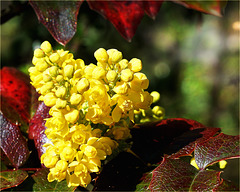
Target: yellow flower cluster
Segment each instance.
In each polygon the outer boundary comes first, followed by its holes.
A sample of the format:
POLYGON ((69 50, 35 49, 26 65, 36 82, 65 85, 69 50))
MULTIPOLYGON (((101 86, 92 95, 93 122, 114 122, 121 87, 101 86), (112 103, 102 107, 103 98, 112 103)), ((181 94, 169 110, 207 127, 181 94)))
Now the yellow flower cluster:
POLYGON ((98 49, 94 54, 98 64, 93 64, 85 65, 84 61, 80 59, 74 59, 73 54, 63 50, 53 50, 51 45, 47 40, 41 44, 41 47, 35 50, 32 62, 35 66, 29 68, 30 76, 32 84, 41 95, 39 100, 44 102, 46 106, 51 107, 49 113, 52 117, 47 119, 45 124, 47 128, 45 132, 47 136, 52 142, 52 144, 45 144, 46 152, 41 156, 41 161, 50 171, 47 178, 50 182, 55 180, 59 181, 66 179, 69 186, 87 186, 91 180, 90 174, 94 172, 98 172, 101 167, 101 161, 107 158, 118 145, 117 141, 131 137, 129 125, 125 125, 128 119, 134 122, 134 114, 139 111, 149 109, 154 97, 144 90, 148 87, 149 82, 145 74, 141 73, 142 65, 141 60, 134 58, 129 61, 122 58, 122 53, 115 49, 106 50, 102 48, 98 49), (104 131, 98 128, 92 128, 94 124, 107 126, 109 128, 104 131))

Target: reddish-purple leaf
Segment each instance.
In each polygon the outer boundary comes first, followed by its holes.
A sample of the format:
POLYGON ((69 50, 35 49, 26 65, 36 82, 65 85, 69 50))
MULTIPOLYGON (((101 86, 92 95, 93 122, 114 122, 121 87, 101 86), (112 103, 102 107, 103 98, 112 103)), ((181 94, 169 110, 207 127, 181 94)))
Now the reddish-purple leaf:
POLYGON ((0 131, 1 139, 1 149, 3 153, 1 155, 2 160, 13 166, 17 168, 24 164, 24 163, 27 159, 29 155, 29 152, 26 141, 22 135, 20 130, 18 126, 8 121, 3 115, 4 114, 0 114, 1 127, 0 131))
POLYGON ((37 147, 39 159, 44 152, 45 154, 45 149, 42 145, 46 143, 49 143, 50 141, 45 134, 45 128, 46 130, 45 123, 45 119, 50 117, 49 112, 49 110, 50 108, 46 106, 42 101, 39 105, 37 110, 30 122, 29 129, 29 138, 34 140, 35 145, 36 149, 37 147))
POLYGON ((23 182, 28 176, 27 172, 22 170, 18 170, 20 169, 16 170, 12 170, 4 171, 0 172, 0 190, 2 190, 13 187, 17 186, 23 182))
POLYGON ((77 188, 76 187, 72 187, 68 188, 66 180, 64 180, 60 182, 54 181, 55 182, 50 182, 47 180, 47 176, 49 172, 48 169, 44 168, 42 168, 34 174, 32 176, 35 182, 36 182, 33 186, 33 191, 54 191, 58 192, 59 191, 73 191, 77 188))
POLYGON ((179 156, 186 156, 192 153, 196 141, 203 141, 207 139, 217 133, 221 129, 215 128, 207 128, 203 125, 196 121, 180 118, 174 118, 172 119, 168 119, 157 122, 149 123, 135 126, 135 129, 132 129, 131 131, 133 143, 132 150, 145 161, 152 163, 158 163, 163 155, 167 154, 171 155, 173 152, 176 158, 179 156))
POLYGON ((74 35, 76 31, 77 25, 77 16, 81 5, 83 0, 73 1, 36 1, 30 0, 30 4, 34 9, 37 15, 39 21, 45 26, 59 44, 65 45, 71 40, 74 35))
POLYGON ((217 16, 222 16, 222 11, 225 7, 227 3, 227 0, 221 0, 205 1, 199 0, 191 1, 187 1, 171 0, 174 1, 176 3, 180 4, 186 7, 187 8, 193 9, 199 11, 209 14, 211 14, 217 16))
POLYGON ((0 103, 4 106, 1 106, 1 110, 4 114, 12 123, 16 123, 16 122, 17 117, 16 116, 12 116, 11 113, 7 112, 7 110, 13 111, 14 110, 18 113, 21 119, 21 121, 17 123, 22 123, 22 122, 29 123, 30 118, 31 100, 32 95, 31 97, 32 86, 31 88, 29 77, 15 68, 11 67, 4 67, 0 72, 1 79, 0 88, 1 97, 3 98, 3 101, 0 103), (11 109, 8 108, 13 108, 11 109), (5 114, 6 111, 6 115, 5 114))
POLYGON ((220 134, 214 137, 213 137, 206 141, 201 143, 198 143, 194 151, 194 153, 195 159, 197 164, 200 169, 204 169, 208 166, 220 161, 224 159, 234 158, 238 158, 240 157, 240 153, 239 136, 234 136, 226 135, 222 133, 220 133, 220 134))
POLYGON ((87 0, 89 6, 92 10, 96 11, 102 15, 111 22, 120 33, 123 37, 129 41, 131 40, 135 33, 139 24, 140 24, 141 20, 144 15, 144 9, 143 2, 141 1, 116 1, 118 0, 110 1, 95 1, 87 0))
POLYGON ((143 2, 144 4, 144 9, 148 16, 152 18, 153 19, 155 19, 156 15, 157 15, 164 0, 156 0, 158 1, 154 0, 156 1, 152 0, 147 0, 143 2))

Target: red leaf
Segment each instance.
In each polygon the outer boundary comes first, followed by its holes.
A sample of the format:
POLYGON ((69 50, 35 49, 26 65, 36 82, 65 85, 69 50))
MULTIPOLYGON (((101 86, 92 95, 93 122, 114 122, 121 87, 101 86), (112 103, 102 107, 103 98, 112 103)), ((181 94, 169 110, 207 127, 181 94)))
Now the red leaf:
POLYGON ((220 176, 220 172, 212 170, 203 170, 199 171, 192 166, 187 162, 180 159, 174 159, 164 158, 161 164, 157 168, 153 170, 152 175, 152 180, 148 188, 152 191, 210 191, 217 187, 221 182, 220 176))
POLYGON ((45 128, 46 130, 45 123, 45 119, 50 117, 49 112, 49 110, 50 108, 46 106, 42 101, 39 105, 37 110, 30 122, 29 129, 29 138, 34 140, 35 146, 37 148, 38 152, 39 159, 44 152, 45 154, 45 149, 42 145, 46 143, 49 143, 50 141, 45 134, 45 128))
POLYGON ((0 131, 1 139, 1 149, 3 153, 1 153, 1 157, 5 162, 9 162, 10 164, 11 165, 17 168, 24 164, 24 163, 27 159, 29 155, 29 152, 26 141, 22 135, 20 130, 18 126, 8 121, 3 115, 4 114, 0 114, 1 127, 0 131), (4 158, 7 157, 7 159, 4 158))
POLYGON ((151 0, 147 0, 143 2, 144 4, 144 9, 145 11, 148 15, 150 17, 153 19, 155 19, 156 15, 157 15, 162 4, 164 0, 153 1, 151 0))
POLYGON ((173 0, 174 2, 182 5, 186 7, 187 8, 194 9, 198 11, 205 12, 203 13, 211 14, 217 16, 222 16, 222 9, 224 9, 226 5, 227 1, 228 0, 222 0, 204 1, 197 0, 193 1, 183 1, 173 0))
POLYGON ((23 182, 28 176, 27 172, 22 170, 7 170, 9 171, 4 171, 0 173, 1 177, 0 178, 0 190, 2 190, 13 187, 17 186, 23 182))
POLYGON ((36 1, 30 0, 30 4, 34 9, 37 15, 39 21, 45 26, 59 44, 65 45, 71 40, 74 35, 76 31, 77 23, 77 16, 81 5, 83 0, 73 1, 36 1))
MULTIPOLYGON (((0 89, 1 95, 4 99, 2 103, 5 107, 1 107, 1 111, 5 114, 3 110, 10 110, 6 108, 13 108, 20 116, 22 121, 26 122, 24 123, 29 123, 30 118, 31 98, 31 88, 29 77, 15 68, 9 67, 4 67, 0 72, 1 80, 0 89)), ((11 113, 9 115, 5 115, 12 123, 16 123, 16 117, 12 116, 11 113)))
POLYGON ((239 136, 234 136, 226 135, 222 133, 220 133, 220 134, 214 137, 213 137, 206 141, 201 143, 198 143, 195 150, 194 149, 196 163, 200 169, 204 169, 208 166, 220 161, 224 159, 234 158, 238 158, 240 157, 240 153, 239 136))
POLYGON ((173 157, 186 156, 192 153, 195 146, 195 142, 203 141, 207 139, 217 133, 221 129, 215 128, 207 128, 203 125, 196 121, 180 118, 169 119, 163 120, 159 122, 149 123, 136 126, 134 130, 133 128, 131 131, 133 143, 132 150, 139 156, 144 160, 151 163, 155 163, 159 162, 164 154, 169 154, 176 153, 171 156, 173 157))
POLYGON ((90 8, 98 12, 111 22, 120 33, 126 40, 130 41, 134 35, 139 24, 140 24, 141 20, 144 15, 144 9, 143 2, 141 1, 116 1, 118 0, 112 1, 95 1, 87 0, 88 3, 90 8))

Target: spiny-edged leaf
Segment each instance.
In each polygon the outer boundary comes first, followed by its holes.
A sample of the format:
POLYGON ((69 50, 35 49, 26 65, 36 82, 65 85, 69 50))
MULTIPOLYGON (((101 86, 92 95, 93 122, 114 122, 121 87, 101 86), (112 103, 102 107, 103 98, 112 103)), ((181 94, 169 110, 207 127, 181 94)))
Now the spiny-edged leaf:
POLYGON ((139 24, 140 24, 141 20, 144 15, 144 9, 143 2, 141 1, 116 1, 118 0, 110 1, 97 1, 87 0, 88 4, 91 9, 96 11, 102 15, 111 22, 124 38, 129 41, 131 40, 135 33, 139 24))
POLYGON ((202 141, 207 139, 215 134, 220 129, 209 129, 204 126, 197 121, 180 118, 169 119, 163 120, 159 122, 148 123, 140 125, 135 126, 131 131, 133 143, 132 150, 142 159, 147 162, 154 163, 158 163, 161 159, 164 154, 169 154, 176 153, 176 156, 180 156, 190 154, 194 149, 194 144, 196 140, 202 141))
POLYGON ((47 168, 42 168, 34 174, 32 176, 35 182, 36 182, 33 186, 33 191, 57 191, 55 192, 62 191, 73 191, 77 188, 75 187, 68 187, 67 184, 66 180, 64 180, 60 182, 54 181, 55 182, 50 182, 47 180, 47 176, 49 172, 47 168))
POLYGON ((240 153, 239 136, 234 136, 226 135, 222 133, 220 133, 220 134, 214 137, 213 137, 206 141, 201 143, 198 143, 194 151, 194 153, 195 159, 197 164, 200 169, 204 169, 208 166, 220 161, 224 159, 234 158, 238 158, 240 157, 240 153))
POLYGON ((74 35, 76 31, 77 25, 77 16, 81 5, 83 0, 73 1, 38 1, 30 0, 30 4, 34 9, 37 15, 39 21, 45 26, 55 39, 60 44, 64 45, 71 40, 74 35))
POLYGON ((190 163, 181 159, 176 159, 164 158, 161 164, 149 174, 147 179, 142 181, 142 183, 137 186, 137 191, 142 190, 141 186, 149 185, 148 189, 152 191, 211 191, 220 185, 222 181, 220 177, 220 172, 212 170, 198 170, 194 167, 189 164, 190 163), (152 179, 150 183, 149 182, 149 175, 151 175, 152 179))
POLYGON ((226 6, 227 2, 227 0, 219 0, 205 1, 199 0, 189 1, 185 1, 173 0, 173 1, 182 5, 186 7, 187 8, 193 9, 199 11, 209 14, 211 14, 217 16, 222 16, 222 12, 226 6))
POLYGON ((32 92, 32 87, 30 84, 30 80, 28 76, 15 68, 11 67, 4 67, 4 68, 0 70, 1 81, 0 86, 0 91, 2 100, 1 101, 1 110, 5 117, 10 121, 15 124, 22 124, 25 129, 26 132, 27 126, 25 126, 29 123, 30 117, 31 104, 32 92))
POLYGON ((157 15, 162 4, 164 0, 156 0, 158 1, 154 0, 156 1, 152 0, 147 0, 143 2, 144 4, 144 9, 148 16, 152 18, 153 19, 155 19, 156 15, 157 15))
POLYGON ((22 170, 18 170, 20 169, 16 170, 12 170, 4 171, 0 172, 0 190, 1 190, 17 186, 23 182, 28 176, 27 172, 22 170))
POLYGON ((27 145, 27 143, 25 139, 22 135, 20 130, 18 126, 10 122, 6 119, 2 113, 0 113, 0 117, 1 127, 0 131, 1 139, 1 159, 6 162, 10 165, 15 167, 17 168, 24 164, 24 163, 27 159, 29 155, 29 151, 27 145))
POLYGON ((45 124, 46 120, 45 119, 50 117, 49 112, 49 110, 50 108, 46 106, 42 101, 39 105, 37 110, 30 122, 29 129, 29 138, 34 140, 35 147, 37 147, 39 159, 44 152, 45 154, 45 149, 42 145, 46 143, 50 143, 50 141, 45 134, 45 128, 46 130, 45 124))

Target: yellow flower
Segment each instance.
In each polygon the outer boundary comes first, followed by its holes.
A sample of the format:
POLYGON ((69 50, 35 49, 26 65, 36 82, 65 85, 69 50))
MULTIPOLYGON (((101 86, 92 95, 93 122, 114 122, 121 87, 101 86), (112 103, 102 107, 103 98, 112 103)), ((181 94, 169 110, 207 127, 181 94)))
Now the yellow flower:
POLYGON ((154 92, 151 92, 151 96, 153 97, 153 103, 155 103, 159 101, 160 97, 160 93, 156 91, 152 91, 154 92))
POLYGON ((59 98, 64 98, 67 92, 67 91, 66 87, 62 86, 60 88, 59 86, 55 93, 55 95, 59 98))
POLYGON ((55 166, 59 159, 57 156, 53 156, 47 155, 45 156, 43 156, 42 161, 44 165, 48 168, 52 168, 55 167, 55 166))
POLYGON ((56 63, 59 61, 60 57, 58 53, 54 53, 50 55, 49 58, 51 62, 56 63))
POLYGON ((109 57, 106 50, 102 48, 99 48, 99 49, 95 51, 94 56, 98 62, 107 62, 109 57))
POLYGON ((50 92, 51 93, 47 93, 43 98, 43 100, 46 106, 51 107, 55 105, 57 100, 57 99, 54 93, 50 92))
POLYGON ((106 75, 107 80, 110 82, 116 81, 115 80, 117 76, 117 72, 114 70, 109 70, 106 75))
POLYGON ((41 49, 46 53, 50 53, 52 51, 52 47, 50 43, 48 41, 44 41, 41 45, 41 49))
POLYGON ((60 154, 60 158, 63 160, 67 161, 72 162, 76 153, 76 150, 71 147, 67 146, 66 146, 60 154))
POLYGON ((121 80, 127 82, 131 81, 133 78, 133 72, 129 69, 123 69, 121 72, 121 80))
POLYGON ((115 127, 111 129, 112 134, 114 135, 114 139, 119 140, 121 140, 129 138, 131 136, 129 128, 125 127, 115 127))
POLYGON ((80 145, 86 143, 86 142, 91 135, 90 131, 88 132, 89 131, 84 131, 80 129, 81 130, 77 130, 73 133, 72 137, 72 141, 75 143, 80 145))
POLYGON ((60 160, 56 163, 55 168, 61 172, 63 172, 67 170, 68 164, 67 162, 63 160, 60 160))
POLYGON ((90 84, 89 83, 88 79, 84 78, 83 78, 79 80, 77 84, 77 91, 82 94, 82 93, 88 89, 90 84))
POLYGON ((40 58, 44 57, 45 54, 44 53, 41 49, 36 49, 34 52, 34 57, 40 58))
POLYGON ((138 72, 142 70, 142 63, 140 59, 134 58, 130 60, 128 66, 130 70, 134 72, 138 72))
POLYGON ((84 144, 80 146, 80 150, 83 151, 86 156, 92 158, 96 157, 97 153, 97 151, 95 147, 85 144, 84 144))
POLYGON ((74 123, 78 120, 79 116, 79 111, 75 109, 71 109, 70 112, 69 111, 66 115, 65 113, 65 118, 68 122, 73 124, 74 123))
POLYGON ((75 93, 73 93, 70 98, 70 103, 73 105, 77 105, 81 102, 83 98, 82 95, 75 93))
POLYGON ((122 59, 122 53, 116 49, 111 49, 107 50, 107 52, 109 57, 108 62, 110 65, 114 64, 118 62, 122 59))

